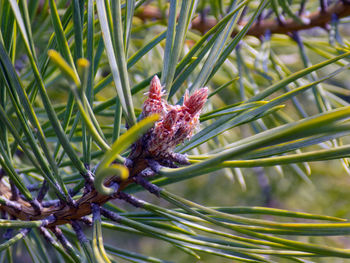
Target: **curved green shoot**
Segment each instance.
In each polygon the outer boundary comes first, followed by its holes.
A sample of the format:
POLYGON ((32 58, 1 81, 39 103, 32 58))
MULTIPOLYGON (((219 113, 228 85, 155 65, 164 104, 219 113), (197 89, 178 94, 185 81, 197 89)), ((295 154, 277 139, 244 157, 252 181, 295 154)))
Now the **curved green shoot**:
POLYGON ((96 172, 94 181, 94 185, 97 191, 102 194, 106 195, 110 195, 114 193, 115 193, 115 189, 112 187, 106 187, 104 184, 105 179, 112 177, 116 177, 119 179, 118 180, 122 181, 127 179, 129 175, 129 171, 125 166, 118 164, 112 164, 108 167, 103 168, 105 169, 100 169, 96 172))
POLYGON ((120 159, 120 154, 124 151, 129 147, 149 129, 150 129, 159 118, 159 115, 155 114, 145 118, 132 127, 125 133, 118 138, 113 144, 108 152, 106 152, 101 161, 96 171, 95 176, 95 181, 94 183, 97 190, 102 193, 108 195, 113 193, 113 189, 107 189, 103 184, 104 179, 109 176, 112 176, 116 174, 123 180, 127 178, 128 174, 128 171, 126 167, 118 165, 114 165, 110 166, 113 161, 118 158, 120 159))

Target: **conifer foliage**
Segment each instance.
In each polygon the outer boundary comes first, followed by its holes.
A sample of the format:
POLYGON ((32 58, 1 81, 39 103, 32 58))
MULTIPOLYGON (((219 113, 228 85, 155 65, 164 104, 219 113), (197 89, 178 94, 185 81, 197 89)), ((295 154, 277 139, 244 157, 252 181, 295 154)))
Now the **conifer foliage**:
MULTIPOLYGON (((350 233, 349 212, 340 218, 334 214, 324 215, 325 207, 303 212, 304 202, 292 207, 280 200, 286 184, 293 189, 308 187, 319 180, 331 180, 330 172, 346 185, 346 174, 350 174, 348 159, 350 151, 349 137, 350 125, 349 87, 350 51, 349 44, 350 2, 346 0, 266 0, 170 1, 120 0, 1 0, 0 8, 0 262, 47 262, 192 262, 199 260, 206 262, 326 262, 330 260, 347 260, 350 256, 350 248, 345 240, 350 233), (261 206, 243 199, 244 191, 251 187, 263 192, 261 206), (206 198, 199 202, 191 201, 198 195, 220 200, 215 207, 208 206, 206 198), (158 248, 146 252, 144 237, 158 248), (237 186, 234 195, 240 200, 226 200, 232 193, 231 183, 237 186), (121 231, 129 235, 133 245, 127 246, 121 231), (161 252, 165 245, 175 250, 166 256, 161 252), (208 186, 199 188, 195 185, 204 181, 208 186), (280 189, 273 191, 272 180, 280 189)), ((327 196, 330 203, 341 201, 331 196, 327 196)))

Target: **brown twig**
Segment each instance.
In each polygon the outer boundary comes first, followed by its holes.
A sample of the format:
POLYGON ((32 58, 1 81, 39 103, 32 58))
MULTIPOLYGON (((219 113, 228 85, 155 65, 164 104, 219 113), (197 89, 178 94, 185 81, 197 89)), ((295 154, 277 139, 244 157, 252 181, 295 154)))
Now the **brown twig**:
MULTIPOLYGON (((308 15, 302 16, 303 20, 308 22, 301 24, 291 19, 286 19, 282 26, 277 20, 269 19, 261 20, 253 25, 247 33, 248 35, 259 37, 263 36, 268 29, 273 34, 287 34, 291 32, 303 30, 318 27, 324 28, 332 20, 332 15, 336 14, 339 19, 350 15, 350 3, 343 1, 338 2, 329 6, 325 9, 314 12, 308 15)), ((157 8, 151 5, 147 5, 134 15, 143 20, 157 20, 166 19, 161 11, 157 8)), ((207 17, 204 19, 198 15, 191 23, 191 28, 199 31, 203 34, 217 24, 217 20, 211 17, 207 17)), ((244 21, 239 26, 245 26, 244 21)), ((237 34, 237 31, 233 32, 233 36, 237 34)))
MULTIPOLYGON (((91 204, 94 203, 100 205, 102 205, 110 200, 119 198, 119 193, 126 188, 125 187, 134 182, 133 177, 138 174, 147 167, 147 161, 143 159, 139 159, 130 170, 130 177, 121 183, 117 193, 111 196, 103 195, 99 193, 94 189, 89 192, 87 192, 80 198, 76 202, 74 207, 65 203, 58 205, 53 204, 53 205, 46 207, 42 207, 40 213, 37 212, 30 203, 20 198, 15 202, 8 200, 7 205, 0 205, 0 209, 17 219, 27 221, 38 220, 42 220, 52 216, 56 219, 52 222, 48 223, 47 227, 51 228, 58 225, 69 223, 72 221, 79 220, 85 216, 91 214, 91 204)), ((0 196, 6 199, 10 199, 12 195, 11 189, 0 179, 0 196)))

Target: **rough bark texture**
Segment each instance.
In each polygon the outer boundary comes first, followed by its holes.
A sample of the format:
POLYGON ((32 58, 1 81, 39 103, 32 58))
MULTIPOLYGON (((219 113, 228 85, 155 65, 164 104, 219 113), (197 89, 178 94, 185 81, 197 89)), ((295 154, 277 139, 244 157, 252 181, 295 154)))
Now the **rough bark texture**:
MULTIPOLYGON (((64 204, 57 206, 43 207, 41 214, 37 214, 31 205, 26 201, 21 198, 19 198, 16 202, 21 205, 21 209, 17 210, 8 206, 0 205, 0 209, 6 211, 10 215, 18 219, 26 221, 41 220, 46 218, 51 215, 55 215, 56 221, 47 227, 69 223, 73 220, 78 220, 87 215, 91 214, 91 204, 94 203, 101 205, 112 199, 116 199, 119 198, 119 192, 125 189, 125 187, 134 182, 132 178, 147 167, 147 161, 141 158, 130 170, 130 178, 120 183, 120 187, 117 193, 111 196, 102 195, 94 189, 84 195, 76 201, 76 207, 74 207, 64 204)), ((3 179, 0 182, 0 195, 8 199, 11 199, 12 195, 10 188, 4 184, 3 179)), ((113 180, 112 178, 107 184, 113 180)))

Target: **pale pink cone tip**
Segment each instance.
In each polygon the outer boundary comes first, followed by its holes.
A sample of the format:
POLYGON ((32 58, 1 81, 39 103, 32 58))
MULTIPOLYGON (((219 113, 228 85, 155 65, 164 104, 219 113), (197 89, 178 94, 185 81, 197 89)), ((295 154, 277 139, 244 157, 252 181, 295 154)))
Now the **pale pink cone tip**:
POLYGON ((188 107, 187 108, 187 111, 192 115, 194 115, 199 112, 200 112, 204 105, 207 99, 208 95, 208 88, 205 87, 197 90, 190 96, 187 95, 189 94, 185 94, 184 101, 184 106, 188 107))
POLYGON ((157 99, 160 100, 162 95, 163 95, 161 83, 157 75, 155 75, 152 79, 150 84, 149 97, 149 98, 153 99, 157 99))

